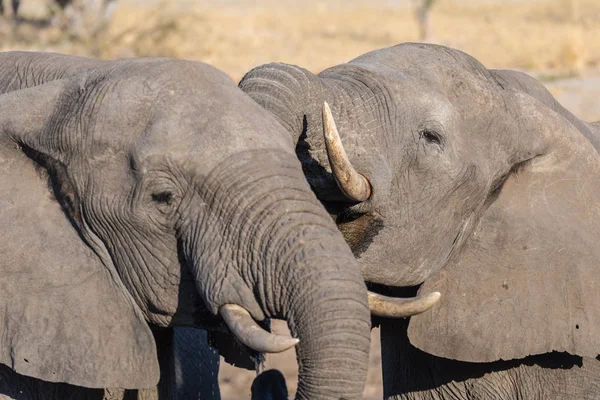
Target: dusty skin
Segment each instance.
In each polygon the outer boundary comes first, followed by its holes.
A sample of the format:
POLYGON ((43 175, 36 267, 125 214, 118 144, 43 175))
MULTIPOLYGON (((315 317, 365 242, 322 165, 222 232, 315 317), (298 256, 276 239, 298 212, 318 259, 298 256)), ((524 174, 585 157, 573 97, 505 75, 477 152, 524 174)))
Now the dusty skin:
MULTIPOLYGON (((6 20, 0 19, 0 50, 40 50, 109 58, 160 56, 194 59, 210 63, 230 74, 237 81, 252 67, 272 61, 281 61, 300 65, 316 72, 333 65, 347 61, 365 52, 402 42, 418 40, 418 29, 412 8, 414 3, 406 0, 342 1, 304 1, 300 7, 292 0, 260 0, 252 2, 237 0, 195 2, 191 0, 163 1, 122 0, 108 31, 90 40, 72 41, 59 30, 46 25, 43 20, 47 15, 45 0, 23 0, 21 8, 25 21, 16 28, 6 20)), ((579 117, 589 120, 600 119, 600 73, 600 2, 593 0, 531 0, 527 1, 473 0, 438 0, 431 13, 429 41, 453 47, 469 53, 490 68, 512 68, 524 70, 542 80, 560 102, 579 117)), ((222 363, 220 377, 223 399, 235 400, 248 398, 254 374, 222 363)), ((367 400, 382 398, 379 341, 379 330, 372 331, 372 346, 369 376, 364 395, 367 400)), ((286 376, 291 395, 295 391, 297 369, 293 350, 268 357, 265 368, 279 368, 286 376)), ((285 324, 277 322, 274 330, 279 333, 286 332, 285 324)))

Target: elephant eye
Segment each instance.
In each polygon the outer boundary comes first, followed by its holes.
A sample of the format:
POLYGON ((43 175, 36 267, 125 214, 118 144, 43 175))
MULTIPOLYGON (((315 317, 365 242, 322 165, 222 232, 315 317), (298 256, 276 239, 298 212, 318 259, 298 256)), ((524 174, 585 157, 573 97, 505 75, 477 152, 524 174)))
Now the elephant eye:
POLYGON ((171 205, 173 199, 173 195, 171 192, 167 191, 160 191, 162 192, 154 193, 152 195, 152 200, 157 203, 162 204, 171 205))
POLYGON ((422 138, 429 143, 440 145, 442 144, 442 139, 440 135, 436 132, 432 130, 427 129, 420 131, 420 134, 421 138, 422 138))

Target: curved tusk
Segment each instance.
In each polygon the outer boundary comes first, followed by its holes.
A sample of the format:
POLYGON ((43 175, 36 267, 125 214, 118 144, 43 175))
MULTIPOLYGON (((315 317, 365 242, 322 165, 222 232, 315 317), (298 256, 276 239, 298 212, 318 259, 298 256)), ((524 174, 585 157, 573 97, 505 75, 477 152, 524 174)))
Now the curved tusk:
POLYGON ((332 171, 339 188, 347 198, 353 201, 361 202, 367 200, 371 193, 371 187, 369 181, 362 175, 355 170, 349 160, 342 143, 334 120, 329 105, 325 102, 323 108, 323 117, 324 135, 327 152, 332 171))
POLYGON ((423 296, 419 296, 411 298, 397 298, 380 295, 369 291, 368 296, 369 305, 372 315, 391 318, 403 318, 422 313, 430 308, 438 302, 441 296, 441 292, 433 292, 423 296))
POLYGON ((219 307, 219 312, 229 328, 242 343, 258 352, 273 353, 279 353, 293 347, 299 343, 299 339, 281 335, 277 335, 266 331, 255 322, 247 310, 240 306, 233 304, 226 304, 219 307))

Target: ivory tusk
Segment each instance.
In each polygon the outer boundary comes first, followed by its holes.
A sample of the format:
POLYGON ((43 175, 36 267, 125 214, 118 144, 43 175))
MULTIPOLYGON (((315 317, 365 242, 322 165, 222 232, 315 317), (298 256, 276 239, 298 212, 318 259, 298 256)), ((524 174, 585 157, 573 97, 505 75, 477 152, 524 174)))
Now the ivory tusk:
POLYGON ((372 315, 391 318, 403 318, 422 313, 430 308, 439 301, 441 296, 440 292, 433 292, 426 295, 409 298, 398 298, 385 296, 368 291, 368 297, 369 305, 372 315))
POLYGON ((327 152, 332 171, 339 188, 347 198, 353 201, 360 202, 368 199, 371 193, 371 187, 369 181, 362 175, 356 171, 350 162, 344 148, 329 106, 325 101, 323 108, 323 115, 324 137, 327 152))
POLYGON ((258 352, 273 353, 279 353, 293 347, 299 343, 299 339, 287 336, 274 334, 267 331, 260 327, 253 319, 247 310, 238 305, 232 304, 226 304, 219 307, 219 312, 225 322, 229 328, 242 343, 258 352))

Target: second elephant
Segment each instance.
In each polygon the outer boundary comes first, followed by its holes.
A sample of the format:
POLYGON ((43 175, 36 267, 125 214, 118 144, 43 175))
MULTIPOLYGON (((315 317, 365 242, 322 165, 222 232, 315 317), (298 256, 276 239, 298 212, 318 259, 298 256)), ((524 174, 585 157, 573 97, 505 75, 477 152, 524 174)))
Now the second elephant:
POLYGON ((280 121, 297 143, 296 151, 312 189, 328 209, 358 259, 366 282, 396 287, 390 291, 400 293, 419 284, 421 293, 442 292, 440 303, 429 312, 411 318, 410 322, 382 321, 382 347, 385 397, 390 398, 428 399, 441 398, 484 399, 530 398, 592 399, 599 398, 600 313, 596 310, 600 299, 600 134, 594 125, 583 122, 561 107, 537 81, 517 72, 490 70, 465 53, 441 46, 407 43, 365 54, 348 63, 332 67, 316 75, 298 66, 274 63, 255 68, 242 79, 239 86, 280 121))

